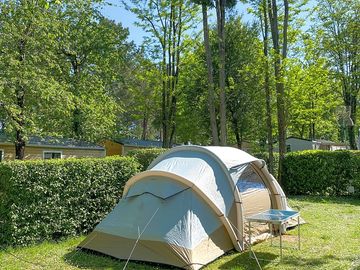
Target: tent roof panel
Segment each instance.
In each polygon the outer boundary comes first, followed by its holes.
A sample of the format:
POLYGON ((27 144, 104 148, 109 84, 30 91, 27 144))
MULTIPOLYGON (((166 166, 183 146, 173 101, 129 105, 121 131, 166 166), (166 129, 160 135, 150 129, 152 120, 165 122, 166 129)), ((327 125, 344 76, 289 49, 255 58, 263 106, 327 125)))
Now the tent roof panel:
POLYGON ((234 200, 234 196, 233 191, 227 179, 227 171, 224 170, 216 159, 204 152, 200 151, 186 151, 179 151, 171 152, 163 159, 159 160, 159 162, 152 167, 151 171, 155 170, 158 171, 171 172, 171 173, 182 177, 195 184, 211 199, 222 212, 222 213, 227 215, 230 210, 234 200))
POLYGON ((249 163, 256 161, 260 161, 259 159, 239 149, 231 147, 217 146, 204 146, 190 145, 188 146, 181 146, 175 147, 171 149, 162 155, 161 155, 151 163, 148 169, 150 169, 154 166, 161 160, 165 159, 173 153, 186 151, 191 152, 197 152, 208 153, 208 155, 213 155, 217 157, 224 165, 228 170, 233 167, 249 163))
POLYGON ((144 181, 139 181, 132 185, 126 195, 126 199, 127 198, 140 195, 145 193, 149 193, 154 195, 160 198, 165 199, 174 195, 188 188, 188 187, 183 184, 179 182, 175 182, 168 178, 160 176, 153 176, 151 177, 147 177, 142 180, 144 181))
POLYGON ((255 157, 243 151, 236 148, 230 147, 210 146, 206 146, 208 147, 202 147, 208 150, 217 156, 225 165, 228 169, 233 168, 231 167, 238 166, 244 164, 253 162, 258 160, 260 160, 255 157))

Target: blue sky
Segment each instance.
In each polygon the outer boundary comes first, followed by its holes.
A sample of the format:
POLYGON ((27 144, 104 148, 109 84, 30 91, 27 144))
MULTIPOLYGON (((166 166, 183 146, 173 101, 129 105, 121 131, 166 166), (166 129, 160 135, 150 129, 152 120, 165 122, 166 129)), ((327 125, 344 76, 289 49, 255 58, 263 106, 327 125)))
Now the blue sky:
MULTIPOLYGON (((125 9, 121 4, 121 0, 108 0, 107 2, 111 4, 111 5, 104 7, 102 11, 103 15, 117 22, 121 22, 122 26, 129 29, 130 34, 129 39, 134 41, 138 45, 142 44, 143 36, 147 34, 140 28, 135 26, 134 23, 137 19, 135 15, 125 9)), ((248 6, 246 6, 243 4, 238 4, 236 8, 242 14, 244 19, 248 21, 253 19, 250 15, 248 15, 246 10, 248 6)))
POLYGON ((137 20, 135 15, 128 11, 121 5, 121 1, 119 0, 109 0, 106 2, 111 3, 111 5, 104 7, 102 11, 103 15, 117 22, 121 22, 122 26, 128 28, 130 33, 129 38, 131 40, 132 40, 138 45, 142 43, 142 38, 145 34, 145 32, 140 28, 135 26, 134 23, 137 20))

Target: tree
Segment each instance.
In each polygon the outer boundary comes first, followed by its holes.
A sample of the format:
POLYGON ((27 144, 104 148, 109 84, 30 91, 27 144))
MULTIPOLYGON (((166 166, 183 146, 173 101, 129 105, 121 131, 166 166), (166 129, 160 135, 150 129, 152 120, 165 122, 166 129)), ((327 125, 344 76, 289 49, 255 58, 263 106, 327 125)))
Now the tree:
POLYGON ((251 25, 242 23, 240 16, 230 16, 225 28, 226 36, 227 40, 225 48, 227 52, 226 57, 226 71, 228 79, 227 104, 231 126, 235 137, 238 148, 242 148, 242 144, 245 139, 249 140, 258 141, 262 135, 263 127, 262 120, 264 116, 263 105, 263 100, 262 82, 263 78, 262 73, 263 69, 262 66, 261 45, 258 36, 258 28, 255 24, 251 25))
POLYGON ((268 10, 274 54, 274 69, 276 93, 277 107, 278 132, 279 154, 279 167, 278 171, 279 181, 281 185, 281 176, 283 163, 286 151, 286 130, 285 107, 284 71, 284 61, 287 56, 288 42, 288 34, 289 12, 289 0, 283 0, 284 13, 281 19, 279 14, 277 0, 268 0, 268 10), (282 28, 279 27, 279 22, 282 21, 282 28))
POLYGON ((208 92, 207 69, 205 64, 204 66, 206 55, 202 41, 196 40, 192 41, 193 49, 188 51, 184 54, 183 61, 182 75, 179 79, 179 87, 180 93, 178 101, 177 130, 177 142, 198 144, 203 145, 208 145, 213 142, 213 137, 209 131, 209 119, 210 117, 208 107, 208 92))
POLYGON ((131 59, 127 56, 132 49, 132 44, 126 41, 128 35, 128 31, 118 24, 103 17, 96 6, 90 1, 71 1, 64 3, 63 7, 59 12, 59 20, 61 23, 61 29, 59 39, 59 51, 63 57, 63 69, 64 79, 67 83, 74 97, 74 108, 72 112, 72 124, 69 131, 69 135, 76 138, 96 141, 113 133, 115 128, 120 103, 115 101, 114 94, 119 83, 124 79, 122 74, 131 59))
POLYGON ((226 129, 227 129, 226 122, 226 88, 225 90, 226 83, 225 60, 226 56, 225 51, 225 9, 234 7, 237 1, 233 0, 227 1, 225 0, 192 0, 194 2, 202 5, 203 24, 204 44, 206 55, 206 62, 208 73, 208 102, 210 117, 210 124, 212 136, 212 143, 215 145, 226 145, 227 138, 226 129), (217 125, 214 95, 214 84, 212 60, 212 56, 209 41, 209 32, 207 11, 207 7, 215 7, 216 11, 217 25, 218 54, 219 58, 218 64, 219 72, 219 92, 220 104, 219 108, 220 120, 220 142, 219 139, 219 134, 217 125))
POLYGON ((56 78, 61 73, 54 48, 56 43, 56 31, 57 23, 55 19, 55 7, 44 1, 20 1, 11 0, 0 2, 0 104, 2 114, 5 119, 6 132, 14 139, 16 159, 23 159, 27 139, 30 134, 59 133, 60 127, 56 123, 56 119, 68 117, 68 113, 72 106, 71 96, 56 78), (46 121, 43 120, 46 114, 46 121))
POLYGON ((148 41, 149 48, 151 48, 149 44, 153 44, 152 51, 154 55, 154 59, 160 59, 160 66, 162 77, 161 110, 161 116, 163 147, 170 147, 173 143, 175 137, 178 89, 178 83, 180 74, 181 62, 181 58, 182 54, 186 48, 184 41, 184 37, 186 33, 191 27, 190 23, 193 23, 196 16, 197 10, 191 2, 187 0, 173 0, 169 1, 161 0, 149 0, 145 1, 136 0, 132 0, 130 5, 124 1, 123 2, 126 8, 133 12, 140 20, 139 25, 152 34, 148 41))
POLYGON ((359 1, 351 0, 344 1, 324 0, 318 0, 318 23, 319 31, 322 36, 322 47, 325 54, 331 62, 332 70, 335 76, 341 83, 343 101, 352 121, 348 121, 347 130, 350 145, 351 149, 357 149, 355 134, 358 96, 360 88, 360 36, 359 32, 360 20, 359 16, 360 10, 360 5, 359 1))
POLYGON ((226 145, 226 101, 225 87, 226 83, 225 62, 226 57, 225 46, 225 8, 231 8, 235 6, 236 2, 235 0, 225 1, 227 0, 215 0, 216 13, 217 21, 217 29, 219 52, 219 72, 220 106, 219 110, 220 114, 220 145, 226 145))
POLYGON ((203 30, 204 39, 204 43, 206 58, 207 73, 208 83, 208 106, 210 118, 210 125, 212 137, 212 145, 219 145, 219 135, 216 118, 215 99, 215 94, 213 72, 213 63, 209 37, 209 29, 208 22, 207 7, 212 5, 212 1, 201 1, 202 10, 203 30))
POLYGON ((149 139, 159 139, 159 134, 160 126, 159 119, 161 116, 158 109, 161 105, 157 97, 161 94, 161 73, 156 64, 144 56, 144 48, 142 47, 139 51, 133 54, 132 61, 128 61, 128 66, 125 72, 126 80, 117 86, 114 94, 122 109, 119 115, 119 120, 117 126, 117 132, 116 136, 123 136, 140 138, 144 140, 149 139))
POLYGON ((269 158, 268 163, 268 169, 272 174, 274 170, 273 165, 274 161, 273 152, 273 145, 274 141, 273 137, 272 104, 272 94, 271 83, 270 68, 271 56, 269 52, 271 48, 269 42, 269 9, 268 0, 252 0, 248 1, 244 0, 243 2, 249 2, 254 8, 253 12, 259 21, 262 39, 263 55, 263 61, 264 81, 263 85, 265 94, 266 118, 266 124, 267 138, 266 138, 268 149, 269 158))
POLYGON ((291 135, 312 140, 319 139, 338 140, 337 123, 337 117, 338 109, 341 103, 340 93, 336 89, 338 85, 331 75, 326 58, 322 57, 318 48, 319 40, 315 37, 311 36, 307 34, 303 34, 303 42, 301 42, 303 53, 301 58, 295 59, 291 59, 288 63, 288 67, 286 73, 286 84, 289 90, 288 102, 288 130, 291 135))
POLYGON ((259 7, 258 14, 260 21, 262 36, 263 43, 264 67, 264 85, 266 104, 266 116, 267 136, 267 140, 269 159, 268 166, 270 173, 274 173, 274 166, 273 145, 273 135, 272 112, 272 108, 271 104, 272 98, 270 84, 270 69, 269 62, 270 58, 269 51, 269 28, 268 9, 267 0, 262 0, 259 7))

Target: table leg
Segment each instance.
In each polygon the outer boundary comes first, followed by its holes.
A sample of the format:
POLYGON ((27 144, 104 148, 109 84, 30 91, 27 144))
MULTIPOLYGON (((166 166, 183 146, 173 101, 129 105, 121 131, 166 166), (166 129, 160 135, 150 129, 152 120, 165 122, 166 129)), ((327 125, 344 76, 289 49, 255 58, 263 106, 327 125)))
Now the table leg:
POLYGON ((249 255, 251 259, 251 221, 248 222, 249 230, 249 255))
POLYGON ((280 261, 282 258, 282 231, 281 230, 282 224, 280 224, 280 230, 279 228, 280 238, 280 261))
POLYGON ((300 216, 297 217, 298 225, 297 223, 298 227, 298 248, 300 251, 300 216))

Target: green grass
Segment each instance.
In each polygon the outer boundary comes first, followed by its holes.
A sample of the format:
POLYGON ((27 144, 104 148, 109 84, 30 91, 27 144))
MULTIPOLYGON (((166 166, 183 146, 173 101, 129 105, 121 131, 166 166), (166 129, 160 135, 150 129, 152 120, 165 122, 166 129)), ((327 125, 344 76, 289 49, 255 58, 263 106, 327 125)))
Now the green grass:
MULTIPOLYGON (((282 262, 278 262, 277 257, 279 249, 271 246, 268 241, 255 245, 254 249, 258 257, 262 257, 271 260, 260 262, 263 269, 302 269, 306 270, 317 269, 339 269, 360 270, 360 199, 344 198, 302 197, 290 198, 290 204, 300 208, 301 216, 306 220, 307 224, 301 226, 301 250, 289 249, 284 249, 282 262)), ((0 251, 0 270, 36 269, 63 269, 67 270, 74 269, 109 269, 114 270, 123 269, 125 262, 108 257, 75 250, 75 246, 85 237, 78 237, 65 240, 59 243, 46 242, 36 246, 10 249, 0 251)), ((239 270, 252 269, 258 269, 255 260, 249 258, 249 252, 240 253, 230 252, 203 269, 235 269, 239 270)), ((157 269, 172 269, 156 265, 141 263, 129 263, 127 269, 138 269, 142 270, 157 269)), ((297 230, 289 231, 289 238, 296 235, 297 230)), ((289 245, 295 245, 294 241, 285 243, 289 245)))

